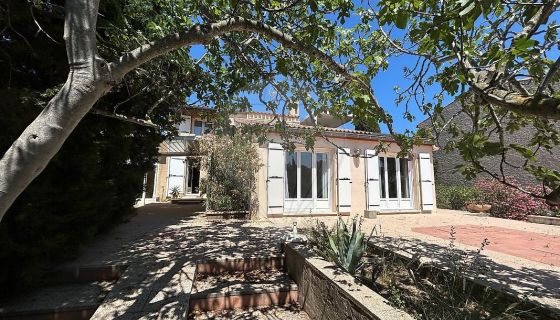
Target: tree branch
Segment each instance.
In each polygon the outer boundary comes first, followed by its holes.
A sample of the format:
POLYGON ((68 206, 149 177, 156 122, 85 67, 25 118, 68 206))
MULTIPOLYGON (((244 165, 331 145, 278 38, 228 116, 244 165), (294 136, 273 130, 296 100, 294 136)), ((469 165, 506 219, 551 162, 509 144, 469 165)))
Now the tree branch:
POLYGON ((160 127, 148 120, 144 120, 126 116, 124 115, 109 112, 104 110, 94 108, 90 110, 90 113, 103 116, 112 118, 131 123, 143 126, 155 128, 159 128, 160 127))
POLYGON ((553 64, 544 78, 543 78, 536 91, 536 94, 540 94, 545 88, 552 79, 557 72, 560 66, 560 57, 558 57, 558 58, 553 64))
POLYGON ((348 82, 354 82, 368 94, 375 111, 386 124, 391 134, 394 133, 390 116, 383 110, 377 100, 369 83, 349 72, 345 67, 338 63, 331 57, 313 46, 302 43, 290 35, 274 27, 261 22, 241 17, 234 17, 216 22, 196 25, 184 33, 173 34, 159 40, 149 42, 125 54, 110 64, 113 78, 118 81, 130 71, 153 58, 179 48, 196 44, 205 44, 210 42, 215 38, 230 32, 241 32, 245 31, 258 33, 278 42, 287 48, 303 53, 309 57, 323 63, 327 68, 341 76, 348 82))

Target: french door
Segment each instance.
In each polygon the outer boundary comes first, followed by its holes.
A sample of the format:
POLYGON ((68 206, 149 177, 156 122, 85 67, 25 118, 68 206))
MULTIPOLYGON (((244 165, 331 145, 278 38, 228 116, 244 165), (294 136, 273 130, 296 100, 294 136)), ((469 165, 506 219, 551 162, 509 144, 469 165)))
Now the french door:
POLYGON ((200 159, 196 158, 188 158, 187 175, 187 187, 186 194, 199 194, 200 192, 199 188, 200 180, 200 159))
POLYGON ((330 195, 331 191, 330 184, 330 176, 329 159, 327 153, 297 152, 285 152, 285 179, 284 212, 300 213, 327 212, 331 210, 330 205, 330 195))
POLYGON ((410 162, 408 159, 384 156, 379 156, 379 177, 380 209, 383 210, 391 210, 412 209, 411 182, 411 167, 410 162))

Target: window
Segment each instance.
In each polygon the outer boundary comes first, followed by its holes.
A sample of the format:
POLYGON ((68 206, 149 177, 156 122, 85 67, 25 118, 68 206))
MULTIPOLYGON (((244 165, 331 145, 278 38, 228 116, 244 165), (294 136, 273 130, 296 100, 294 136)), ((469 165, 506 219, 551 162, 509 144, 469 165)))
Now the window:
POLYGON ((397 198, 397 179, 396 172, 397 168, 396 167, 396 158, 387 158, 387 170, 388 190, 389 198, 397 198))
POLYGON ((291 152, 286 154, 286 198, 297 198, 297 153, 291 152))
POLYGON ((299 152, 288 152, 285 157, 285 197, 288 199, 299 199, 312 201, 314 199, 329 199, 329 176, 328 155, 325 153, 299 152))
POLYGON ((308 152, 300 152, 301 161, 300 168, 301 172, 300 177, 301 179, 300 198, 312 198, 312 164, 313 166, 312 157, 312 153, 308 152))
POLYGON ((183 117, 183 120, 179 125, 178 129, 179 133, 189 133, 190 131, 190 124, 191 120, 190 117, 183 117))
POLYGON ((382 198, 386 198, 385 179, 385 158, 383 157, 379 157, 379 163, 380 189, 380 197, 382 198))
POLYGON ((213 129, 213 123, 209 122, 206 122, 205 125, 204 133, 208 133, 212 131, 213 129))
POLYGON ((401 194, 401 198, 410 198, 409 173, 408 164, 408 160, 406 159, 401 158, 399 159, 400 165, 400 176, 401 194))
POLYGON ((328 171, 327 154, 323 153, 316 153, 316 176, 317 194, 317 198, 322 199, 328 198, 328 171))
POLYGON ((202 121, 197 120, 195 121, 194 122, 194 128, 193 133, 196 135, 202 135, 203 131, 203 125, 202 121))
POLYGON ((380 197, 383 199, 406 199, 410 198, 409 164, 408 159, 391 157, 379 157, 380 197))

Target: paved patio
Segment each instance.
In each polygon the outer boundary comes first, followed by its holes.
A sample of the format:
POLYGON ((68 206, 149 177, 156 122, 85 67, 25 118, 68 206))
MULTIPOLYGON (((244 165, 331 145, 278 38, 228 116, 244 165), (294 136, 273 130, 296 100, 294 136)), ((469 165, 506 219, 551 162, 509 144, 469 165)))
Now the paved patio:
MULTIPOLYGON (((71 264, 75 266, 113 264, 125 264, 129 266, 125 273, 97 311, 92 319, 133 319, 182 318, 187 314, 188 299, 197 260, 211 258, 263 256, 279 252, 278 243, 296 220, 299 227, 313 226, 317 218, 302 217, 269 219, 256 221, 222 220, 208 220, 196 213, 196 208, 163 204, 153 204, 140 208, 138 215, 99 239, 88 248, 80 258, 71 264)), ((433 214, 412 214, 380 216, 376 219, 367 219, 362 223, 365 231, 377 225, 378 236, 373 239, 381 245, 389 246, 415 254, 420 254, 434 258, 442 257, 449 241, 445 236, 436 237, 416 232, 417 228, 436 228, 444 231, 451 225, 462 225, 504 228, 516 231, 530 232, 555 238, 560 236, 560 227, 476 216, 457 211, 441 210, 433 214)), ((560 267, 553 265, 521 258, 491 249, 494 242, 507 241, 507 237, 497 240, 492 229, 485 229, 489 234, 483 234, 491 243, 484 253, 484 262, 491 270, 486 279, 494 285, 518 294, 528 293, 535 302, 560 310, 560 267)), ((457 247, 467 250, 475 249, 479 245, 468 242, 462 243, 459 239, 457 247)), ((330 224, 336 221, 335 216, 318 218, 330 224)), ((457 228, 458 239, 462 237, 462 230, 457 228)))
MULTIPOLYGON (((531 232, 517 230, 492 226, 466 225, 454 226, 456 241, 471 246, 479 246, 485 239, 492 238, 487 250, 499 252, 529 260, 560 267, 560 237, 531 232)), ((440 227, 424 227, 412 228, 413 232, 421 233, 443 239, 449 239, 450 235, 451 226, 442 226, 440 227)))

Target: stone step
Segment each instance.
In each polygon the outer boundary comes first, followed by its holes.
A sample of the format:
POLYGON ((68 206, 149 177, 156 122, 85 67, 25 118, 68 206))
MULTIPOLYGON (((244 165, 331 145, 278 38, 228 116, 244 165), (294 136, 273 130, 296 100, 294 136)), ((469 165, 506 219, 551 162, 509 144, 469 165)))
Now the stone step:
POLYGON ((248 272, 243 272, 239 271, 219 274, 197 274, 191 293, 189 310, 196 312, 205 311, 211 311, 233 309, 244 309, 254 307, 272 306, 281 305, 289 305, 297 302, 298 292, 297 284, 282 270, 253 270, 248 272), (244 277, 250 274, 254 276, 244 277), (264 278, 259 279, 260 275, 264 278))
POLYGON ((89 319, 101 303, 116 281, 94 281, 96 282, 78 284, 60 285, 37 289, 32 292, 21 294, 1 304, 0 311, 0 319, 22 319, 27 320, 58 319, 62 320, 71 319, 89 319))

